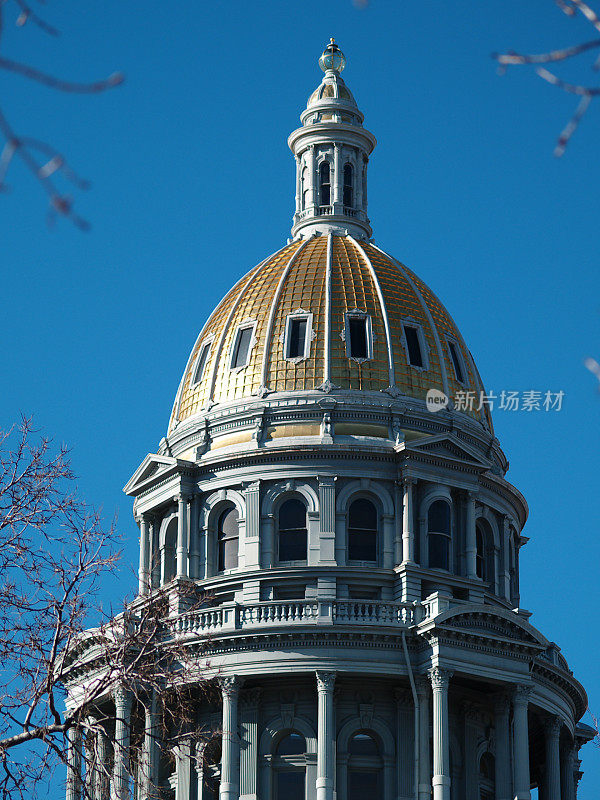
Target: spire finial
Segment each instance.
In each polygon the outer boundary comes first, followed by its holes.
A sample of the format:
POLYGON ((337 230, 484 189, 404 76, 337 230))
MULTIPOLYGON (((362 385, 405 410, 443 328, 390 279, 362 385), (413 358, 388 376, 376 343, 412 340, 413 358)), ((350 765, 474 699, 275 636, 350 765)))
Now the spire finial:
POLYGON ((338 74, 342 72, 346 64, 346 60, 344 54, 335 42, 335 40, 332 36, 329 43, 324 50, 319 60, 319 65, 323 72, 328 72, 332 71, 338 74))

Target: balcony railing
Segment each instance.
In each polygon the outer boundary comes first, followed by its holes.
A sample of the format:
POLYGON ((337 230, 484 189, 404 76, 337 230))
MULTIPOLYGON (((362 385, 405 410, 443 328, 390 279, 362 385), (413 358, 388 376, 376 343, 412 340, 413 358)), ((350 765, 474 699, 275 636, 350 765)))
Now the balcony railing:
POLYGON ((389 627, 402 628, 418 623, 423 617, 423 607, 409 603, 399 603, 349 599, 345 600, 316 600, 270 601, 247 604, 227 603, 217 608, 197 610, 179 615, 170 622, 172 632, 177 635, 208 635, 230 631, 268 630, 280 627, 354 625, 365 627, 389 627))

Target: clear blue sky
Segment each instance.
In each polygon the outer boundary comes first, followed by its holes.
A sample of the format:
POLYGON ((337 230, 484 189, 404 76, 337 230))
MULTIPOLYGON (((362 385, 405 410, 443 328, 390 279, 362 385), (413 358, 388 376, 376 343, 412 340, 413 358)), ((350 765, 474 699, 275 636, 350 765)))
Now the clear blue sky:
MULTIPOLYGON (((596 380, 581 364, 586 355, 600 356, 600 298, 598 290, 598 108, 592 107, 562 161, 551 157, 555 139, 574 107, 574 101, 519 67, 499 78, 489 53, 508 48, 539 51, 594 37, 592 29, 561 14, 549 0, 430 0, 419 3, 373 0, 361 10, 350 1, 155 3, 50 2, 45 11, 63 33, 56 41, 29 27, 7 30, 3 54, 48 68, 69 79, 93 79, 123 69, 127 84, 100 97, 63 96, 4 74, 2 108, 19 132, 51 140, 94 185, 90 193, 78 197, 79 210, 94 223, 90 234, 82 234, 63 221, 48 231, 43 194, 22 168, 11 172, 12 193, 1 196, 3 321, 1 420, 7 426, 22 412, 34 413, 44 429, 71 445, 82 491, 109 514, 117 510, 126 539, 125 564, 137 561, 137 533, 122 486, 163 435, 182 370, 203 321, 234 281, 264 256, 286 243, 293 209, 294 163, 285 141, 321 74, 315 62, 328 38, 334 35, 349 59, 344 76, 379 143, 370 162, 369 207, 376 242, 413 268, 440 296, 455 318, 490 390, 564 390, 564 409, 559 413, 494 413, 496 430, 511 463, 509 479, 526 495, 531 511, 521 569, 522 603, 535 613, 531 621, 560 646, 589 693, 591 707, 600 713, 598 670, 598 470, 600 398, 596 380)), ((585 751, 580 800, 595 800, 600 779, 600 755, 590 744, 585 751)), ((128 565, 122 576, 122 591, 134 586, 128 565)), ((591 75, 586 59, 568 75, 591 75)))

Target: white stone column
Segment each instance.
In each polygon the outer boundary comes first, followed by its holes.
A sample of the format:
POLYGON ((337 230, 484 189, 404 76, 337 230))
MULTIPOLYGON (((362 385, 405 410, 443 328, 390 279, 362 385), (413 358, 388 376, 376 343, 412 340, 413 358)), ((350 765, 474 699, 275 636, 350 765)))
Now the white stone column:
POLYGON ((220 800, 239 800, 239 764, 240 742, 238 731, 238 704, 239 692, 243 682, 239 676, 233 675, 219 678, 222 695, 223 712, 222 727, 222 748, 221 777, 219 793, 220 800))
POLYGON ((343 180, 341 164, 341 148, 339 144, 334 143, 334 156, 332 190, 333 190, 331 200, 334 207, 334 213, 342 213, 342 209, 341 206, 343 198, 342 194, 343 190, 343 180))
POLYGON ((114 759, 112 797, 116 800, 128 800, 130 795, 129 788, 130 775, 129 770, 129 763, 131 716, 132 697, 130 691, 120 686, 114 690, 115 716, 114 759))
POLYGON ((403 563, 415 563, 415 557, 414 513, 413 504, 413 490, 414 480, 406 477, 403 481, 403 490, 404 488, 403 501, 402 530, 402 557, 403 563))
POLYGON ((545 723, 545 745, 546 767, 546 800, 561 800, 560 765, 559 741, 561 726, 561 722, 559 716, 553 716, 545 723))
POLYGON ((306 210, 310 209, 314 213, 316 213, 316 207, 318 203, 318 197, 315 150, 315 144, 309 146, 307 153, 307 161, 309 188, 307 194, 306 210))
POLYGON ((333 697, 336 674, 331 672, 316 671, 318 695, 318 724, 316 800, 333 800, 334 794, 333 755, 335 741, 334 720, 334 706, 333 697))
POLYGON ((448 695, 449 683, 452 672, 437 666, 429 671, 432 688, 433 700, 433 775, 432 779, 433 795, 433 800, 450 800, 450 786, 451 782, 449 764, 449 731, 448 708, 448 695))
POLYGON ((563 767, 563 800, 576 800, 575 762, 578 754, 577 746, 573 744, 565 751, 563 767))
POLYGON ((160 756, 159 751, 159 734, 158 703, 156 692, 152 690, 144 711, 144 737, 141 767, 141 794, 138 800, 149 800, 158 796, 158 785, 159 777, 158 772, 160 756))
POLYGON ((528 705, 531 687, 520 685, 516 687, 513 699, 513 740, 514 774, 514 800, 531 800, 530 785, 529 750, 528 715, 528 705))
POLYGON ((257 800, 258 796, 258 740, 259 736, 258 721, 259 704, 261 693, 261 688, 253 688, 241 697, 241 718, 242 744, 240 770, 240 800, 257 800))
POLYGON ((187 577, 188 536, 187 513, 187 500, 184 495, 180 494, 177 498, 178 506, 178 521, 177 536, 176 559, 177 563, 176 568, 176 577, 179 579, 187 577))
POLYGON ((74 726, 68 731, 67 762, 66 800, 80 800, 82 793, 82 736, 80 726, 74 726))
POLYGON ((496 696, 494 705, 496 749, 495 758, 495 800, 511 800, 510 739, 510 729, 509 724, 510 702, 509 696, 505 694, 496 696))
POLYGON ((296 204, 296 216, 301 210, 301 196, 302 192, 301 181, 301 169, 302 171, 301 157, 298 155, 296 155, 296 196, 295 200, 296 204))
POLYGON ((430 737, 430 686, 428 681, 422 678, 416 680, 416 686, 419 703, 419 777, 418 796, 419 800, 429 800, 431 793, 430 737))
POLYGON ((473 492, 467 492, 465 506, 466 513, 465 530, 465 546, 466 568, 466 577, 472 579, 477 578, 476 557, 477 552, 476 539, 475 508, 475 500, 476 494, 473 492))
POLYGON ((199 521, 199 496, 195 494, 191 497, 190 508, 190 528, 188 537, 189 539, 189 577, 193 579, 200 579, 200 564, 199 521))
POLYGON ((244 557, 244 567, 246 571, 254 569, 256 570, 260 569, 260 481, 258 480, 245 487, 244 493, 246 502, 246 519, 244 540, 242 546, 244 557))
POLYGON ((261 559, 262 568, 268 568, 275 565, 276 554, 275 531, 275 519, 274 514, 270 513, 262 517, 262 528, 264 533, 262 554, 261 559))
POLYGON ((140 542, 139 563, 138 580, 139 584, 138 589, 138 595, 143 596, 149 592, 150 572, 150 552, 149 529, 148 519, 146 515, 142 514, 139 520, 140 528, 140 542))

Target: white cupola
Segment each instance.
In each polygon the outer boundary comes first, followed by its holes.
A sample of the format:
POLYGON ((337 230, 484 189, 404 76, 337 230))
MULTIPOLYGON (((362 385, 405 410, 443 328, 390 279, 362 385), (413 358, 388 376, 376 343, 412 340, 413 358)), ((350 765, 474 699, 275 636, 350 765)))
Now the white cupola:
POLYGON ((375 137, 362 126, 363 116, 341 76, 346 63, 345 56, 332 38, 319 59, 319 65, 325 74, 321 83, 310 97, 306 108, 300 116, 302 125, 289 136, 288 143, 296 158, 297 169, 296 184, 296 208, 293 221, 292 234, 295 238, 305 238, 316 233, 348 233, 357 238, 369 238, 372 232, 367 214, 367 170, 368 158, 377 143, 375 137))

